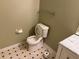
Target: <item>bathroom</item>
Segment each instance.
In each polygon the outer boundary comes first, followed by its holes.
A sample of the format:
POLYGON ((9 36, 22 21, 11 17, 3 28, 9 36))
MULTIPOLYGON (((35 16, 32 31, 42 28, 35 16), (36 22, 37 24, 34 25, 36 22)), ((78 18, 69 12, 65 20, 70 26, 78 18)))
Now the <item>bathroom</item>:
MULTIPOLYGON (((41 23, 48 26, 49 28, 48 34, 44 42, 45 43, 53 50, 55 54, 56 54, 58 47, 58 43, 68 37, 76 32, 79 22, 79 9, 78 4, 79 6, 78 0, 0 0, 0 48, 0 52, 2 52, 1 50, 5 50, 9 47, 11 47, 15 45, 15 46, 21 42, 23 43, 25 42, 26 44, 27 37, 28 37, 35 34, 34 32, 35 26, 39 23, 41 23), (19 32, 17 31, 22 30, 19 32)), ((7 54, 4 55, 0 53, 0 59, 24 59, 24 57, 20 58, 15 58, 13 57, 14 55, 12 57, 8 55, 6 58, 6 56, 7 54)), ((34 56, 32 59, 35 59, 34 56)), ((40 59, 44 59, 42 58, 40 57, 40 59)), ((22 47, 23 46, 19 47, 22 48, 22 47)), ((21 55, 20 52, 19 55, 21 55)), ((54 59, 54 58, 55 57, 51 58, 54 59)), ((26 49, 21 49, 24 50, 26 49)), ((8 53, 7 51, 6 53, 8 53)), ((26 57, 25 59, 27 59, 26 57)), ((30 59, 32 58, 28 58, 30 59)), ((49 57, 48 59, 50 59, 49 57)))

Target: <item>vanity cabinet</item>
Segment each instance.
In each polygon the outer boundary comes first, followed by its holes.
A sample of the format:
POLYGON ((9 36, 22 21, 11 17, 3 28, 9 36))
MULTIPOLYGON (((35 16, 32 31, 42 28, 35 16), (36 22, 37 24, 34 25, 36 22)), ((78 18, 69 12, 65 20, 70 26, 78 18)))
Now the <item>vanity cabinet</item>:
POLYGON ((72 52, 67 49, 63 48, 62 53, 61 51, 60 59, 76 59, 76 55, 72 52))
POLYGON ((58 50, 56 56, 56 58, 54 59, 79 59, 79 36, 75 34, 73 35, 72 35, 64 40, 60 42, 59 41, 58 50))

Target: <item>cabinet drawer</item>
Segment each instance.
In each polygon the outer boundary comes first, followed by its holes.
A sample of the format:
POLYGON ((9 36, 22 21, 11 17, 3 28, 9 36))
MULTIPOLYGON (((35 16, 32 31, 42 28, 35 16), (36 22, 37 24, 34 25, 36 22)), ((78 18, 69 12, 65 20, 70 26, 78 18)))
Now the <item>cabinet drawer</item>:
POLYGON ((63 48, 62 53, 61 51, 60 59, 77 59, 77 56, 72 52, 65 48, 63 48))

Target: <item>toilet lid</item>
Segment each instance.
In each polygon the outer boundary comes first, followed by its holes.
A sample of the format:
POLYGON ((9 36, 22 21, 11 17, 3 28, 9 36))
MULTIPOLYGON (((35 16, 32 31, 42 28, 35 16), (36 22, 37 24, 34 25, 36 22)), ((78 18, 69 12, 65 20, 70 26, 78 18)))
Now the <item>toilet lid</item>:
POLYGON ((41 28, 40 24, 37 24, 35 28, 35 32, 36 36, 42 37, 43 33, 43 29, 41 28))

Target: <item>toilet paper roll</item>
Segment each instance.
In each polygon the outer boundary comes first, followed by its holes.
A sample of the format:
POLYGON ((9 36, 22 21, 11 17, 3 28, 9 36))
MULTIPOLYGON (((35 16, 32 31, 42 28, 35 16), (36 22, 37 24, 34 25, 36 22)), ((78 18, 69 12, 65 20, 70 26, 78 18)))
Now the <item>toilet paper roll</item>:
POLYGON ((45 53, 43 54, 44 58, 48 58, 49 54, 49 52, 45 51, 47 52, 43 52, 45 53))
POLYGON ((16 33, 19 34, 23 33, 23 29, 22 28, 20 29, 16 29, 16 33))

